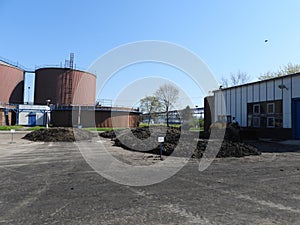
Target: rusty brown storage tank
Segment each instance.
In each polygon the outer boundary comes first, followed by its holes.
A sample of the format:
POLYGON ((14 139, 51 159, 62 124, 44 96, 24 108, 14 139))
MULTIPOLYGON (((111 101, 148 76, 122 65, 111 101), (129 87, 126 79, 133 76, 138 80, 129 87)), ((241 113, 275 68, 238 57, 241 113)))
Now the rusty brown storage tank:
POLYGON ((35 83, 34 104, 46 104, 46 100, 51 100, 51 104, 58 105, 74 105, 91 106, 95 105, 96 83, 96 75, 83 71, 66 68, 42 68, 35 71, 35 83))
POLYGON ((21 69, 0 60, 0 103, 4 104, 9 103, 21 104, 23 103, 24 81, 24 71, 21 69))

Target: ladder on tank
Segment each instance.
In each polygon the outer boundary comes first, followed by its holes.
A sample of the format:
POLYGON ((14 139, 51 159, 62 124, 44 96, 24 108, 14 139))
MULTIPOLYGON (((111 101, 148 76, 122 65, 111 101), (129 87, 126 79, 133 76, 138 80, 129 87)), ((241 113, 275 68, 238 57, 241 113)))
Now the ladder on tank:
POLYGON ((65 67, 69 69, 65 73, 64 77, 62 90, 64 90, 64 94, 62 95, 63 99, 62 104, 66 105, 70 105, 72 104, 73 86, 73 77, 74 57, 74 53, 70 53, 70 60, 66 60, 65 63, 65 67))
MULTIPOLYGON (((70 53, 70 60, 65 60, 65 65, 66 71, 64 74, 62 85, 62 105, 69 106, 71 106, 73 102, 73 78, 74 72, 73 67, 74 57, 74 53, 70 53)), ((72 126, 73 123, 72 118, 72 110, 67 112, 67 124, 71 126, 72 126)))

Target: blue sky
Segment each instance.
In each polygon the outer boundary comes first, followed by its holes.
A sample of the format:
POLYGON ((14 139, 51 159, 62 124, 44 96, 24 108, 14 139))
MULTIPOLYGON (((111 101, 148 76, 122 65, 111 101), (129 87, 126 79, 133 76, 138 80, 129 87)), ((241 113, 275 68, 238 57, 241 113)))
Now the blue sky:
MULTIPOLYGON (((267 0, 263 1, 222 1, 213 0, 209 1, 193 0, 182 1, 170 0, 161 1, 157 0, 146 1, 136 0, 116 1, 112 0, 76 1, 50 1, 30 0, 26 1, 10 0, 0 0, 1 25, 2 31, 0 37, 0 56, 22 64, 27 67, 32 68, 42 65, 58 65, 68 58, 70 52, 75 52, 75 67, 86 70, 94 60, 111 49, 126 43, 144 40, 160 40, 174 43, 187 48, 199 56, 211 69, 217 80, 221 80, 222 76, 227 77, 238 70, 248 73, 254 81, 262 73, 272 70, 276 70, 279 66, 290 62, 299 64, 300 40, 299 18, 300 2, 296 0, 278 1, 267 0), (269 40, 266 44, 265 39, 269 40)), ((108 84, 107 88, 97 98, 114 98, 119 91, 119 84, 125 80, 126 76, 116 75, 108 84)), ((195 105, 202 105, 200 91, 188 81, 179 84, 188 91, 195 105)), ((159 65, 153 69, 148 70, 148 75, 159 76, 159 65)), ((163 70, 164 76, 172 80, 172 75, 167 72, 172 70, 163 70)), ((130 73, 141 73, 140 67, 130 73)), ((32 82, 28 78, 26 86, 32 86, 32 82)), ((139 77, 135 74, 134 79, 139 77)), ((175 83, 179 81, 175 79, 175 83)))

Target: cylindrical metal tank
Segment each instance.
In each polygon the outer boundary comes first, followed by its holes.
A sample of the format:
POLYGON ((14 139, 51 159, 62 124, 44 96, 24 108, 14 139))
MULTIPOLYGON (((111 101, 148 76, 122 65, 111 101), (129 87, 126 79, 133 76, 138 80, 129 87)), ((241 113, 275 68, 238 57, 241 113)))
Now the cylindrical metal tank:
POLYGON ((3 104, 10 103, 21 104, 23 103, 24 81, 24 71, 18 68, 6 63, 2 61, 0 61, 0 105, 3 104))
POLYGON ((91 106, 95 106, 96 84, 96 75, 87 72, 66 68, 42 68, 35 71, 35 83, 34 104, 46 104, 46 100, 51 100, 50 104, 59 105, 72 105, 91 106))

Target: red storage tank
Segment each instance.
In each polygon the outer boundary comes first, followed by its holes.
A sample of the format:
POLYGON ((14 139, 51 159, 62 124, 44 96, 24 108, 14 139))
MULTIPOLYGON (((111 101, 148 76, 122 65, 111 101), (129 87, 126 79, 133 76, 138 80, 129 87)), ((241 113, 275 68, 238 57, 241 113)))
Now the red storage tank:
POLYGON ((96 84, 96 75, 87 72, 66 68, 42 68, 35 71, 35 83, 34 104, 42 105, 46 104, 46 100, 51 100, 51 104, 58 105, 72 105, 91 106, 95 106, 96 84))
POLYGON ((24 71, 19 68, 16 67, 2 61, 0 61, 0 103, 4 104, 6 103, 10 103, 21 104, 23 103, 24 81, 24 71))

